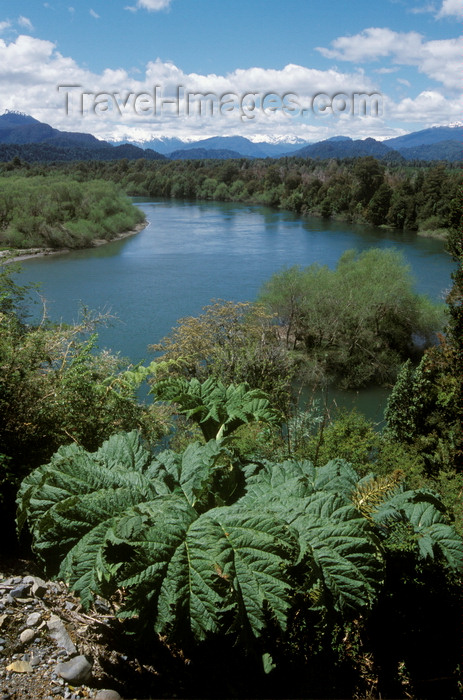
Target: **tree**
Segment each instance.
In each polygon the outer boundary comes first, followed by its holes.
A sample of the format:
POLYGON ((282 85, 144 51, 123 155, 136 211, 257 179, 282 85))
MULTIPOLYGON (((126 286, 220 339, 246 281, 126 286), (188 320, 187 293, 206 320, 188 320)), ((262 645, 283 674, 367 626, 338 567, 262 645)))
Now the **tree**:
POLYGON ((308 361, 318 369, 315 374, 333 377, 346 387, 359 387, 372 382, 383 383, 392 379, 403 360, 416 352, 414 337, 419 336, 424 344, 430 343, 442 323, 442 309, 413 291, 413 279, 400 254, 392 250, 371 249, 358 255, 353 251, 348 251, 342 255, 334 271, 316 264, 304 269, 294 268, 277 273, 263 286, 259 298, 275 314, 286 331, 287 345, 290 338, 295 339, 294 347, 303 351, 308 361))
POLYGON ((189 378, 197 378, 200 382, 212 376, 225 384, 246 382, 251 389, 260 389, 268 393, 274 405, 285 411, 289 403, 292 372, 291 364, 279 340, 278 330, 273 323, 273 315, 268 313, 261 304, 222 302, 218 301, 204 308, 204 313, 199 316, 180 319, 176 328, 158 344, 151 346, 151 350, 162 353, 160 359, 180 361, 176 373, 189 378))
POLYGON ((369 203, 366 217, 368 221, 375 225, 385 224, 393 192, 391 188, 387 183, 383 182, 379 187, 372 197, 369 203))
POLYGON ((355 194, 356 201, 364 205, 368 204, 375 193, 383 183, 384 179, 384 167, 373 156, 365 156, 367 157, 358 158, 353 169, 354 176, 357 180, 358 184, 355 194))

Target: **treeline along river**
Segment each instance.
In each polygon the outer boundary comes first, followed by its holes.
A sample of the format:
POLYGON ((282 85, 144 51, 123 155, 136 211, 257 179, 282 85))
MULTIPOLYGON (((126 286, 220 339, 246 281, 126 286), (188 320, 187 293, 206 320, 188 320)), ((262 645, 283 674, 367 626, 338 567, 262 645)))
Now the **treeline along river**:
MULTIPOLYGON (((418 292, 428 294, 433 300, 443 300, 451 284, 452 258, 445 252, 443 241, 372 227, 306 218, 264 207, 222 203, 193 203, 181 201, 139 201, 148 221, 147 227, 137 235, 99 247, 24 261, 21 283, 39 283, 52 320, 70 322, 77 319, 81 304, 91 309, 109 311, 118 318, 110 327, 100 329, 100 347, 108 347, 135 362, 151 359, 147 347, 164 337, 181 317, 200 314, 202 308, 213 299, 254 301, 263 282, 284 266, 307 266, 315 262, 334 268, 341 254, 348 249, 365 250, 372 247, 399 249, 412 270, 418 292)), ((347 405, 353 402, 373 419, 380 419, 386 390, 370 389, 358 393, 334 392, 333 397, 347 405)))

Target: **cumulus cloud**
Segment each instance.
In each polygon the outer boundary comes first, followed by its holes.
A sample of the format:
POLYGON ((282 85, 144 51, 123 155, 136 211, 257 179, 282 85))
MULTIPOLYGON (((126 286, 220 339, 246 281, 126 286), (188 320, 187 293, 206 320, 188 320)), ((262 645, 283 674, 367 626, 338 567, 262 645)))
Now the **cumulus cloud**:
POLYGON ((135 7, 127 7, 124 9, 132 10, 141 9, 145 9, 151 12, 155 12, 169 8, 173 0, 138 0, 135 7))
POLYGON ((390 56, 400 56, 403 61, 419 55, 422 46, 423 36, 415 32, 401 33, 385 28, 372 27, 364 30, 360 33, 355 35, 339 37, 331 42, 331 48, 315 47, 324 57, 359 63, 378 60, 390 56))
POLYGON ((30 31, 33 31, 33 26, 31 21, 27 17, 21 16, 18 19, 18 23, 21 27, 30 31))
POLYGON ((424 91, 414 98, 405 98, 396 103, 391 100, 386 100, 386 109, 388 118, 400 120, 412 124, 421 124, 420 128, 440 124, 448 124, 453 121, 460 119, 463 108, 463 98, 448 99, 440 93, 436 91, 424 91))
POLYGON ((369 28, 356 35, 340 37, 331 42, 331 48, 317 47, 317 49, 324 57, 357 63, 376 61, 389 57, 394 64, 414 66, 421 72, 444 86, 453 90, 461 91, 461 58, 463 51, 463 37, 449 39, 426 41, 422 35, 416 32, 398 32, 385 28, 369 28))
POLYGON ((441 8, 437 15, 438 18, 449 17, 458 17, 461 19, 463 16, 463 5, 462 0, 444 0, 441 8))
MULTIPOLYGON (((306 115, 291 116, 281 110, 265 114, 258 111, 250 119, 237 111, 210 114, 193 109, 188 114, 167 101, 175 99, 179 87, 194 96, 211 95, 219 98, 225 94, 233 94, 241 98, 247 93, 251 102, 257 96, 271 93, 280 98, 291 93, 301 107, 309 107, 315 95, 322 93, 327 95, 377 92, 378 85, 363 71, 318 70, 291 63, 280 70, 256 67, 236 70, 226 74, 187 73, 174 63, 157 60, 148 63, 135 77, 123 69, 113 70, 109 68, 97 73, 88 70, 69 57, 63 56, 54 43, 22 34, 10 42, 0 39, 0 103, 4 109, 21 110, 62 130, 90 132, 102 139, 148 140, 156 135, 187 137, 197 139, 234 133, 249 137, 269 138, 292 135, 315 141, 340 133, 355 138, 385 138, 394 136, 398 130, 387 125, 386 119, 369 115, 352 117, 344 113, 337 117, 312 114, 309 109, 306 115), (147 102, 158 95, 158 110, 133 109, 137 95, 147 102)), ((449 100, 437 91, 396 103, 386 98, 386 118, 401 119, 411 123, 447 123, 459 118, 463 109, 462 100, 449 100)))

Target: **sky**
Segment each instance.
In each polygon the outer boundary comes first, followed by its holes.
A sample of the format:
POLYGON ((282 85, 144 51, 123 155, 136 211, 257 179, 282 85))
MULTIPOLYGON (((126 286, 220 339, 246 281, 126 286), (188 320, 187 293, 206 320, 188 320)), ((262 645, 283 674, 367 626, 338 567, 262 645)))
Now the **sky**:
POLYGON ((213 136, 239 135, 255 140, 295 140, 318 141, 338 135, 381 140, 429 127, 463 121, 463 0, 352 0, 317 0, 69 0, 2 0, 0 7, 0 110, 21 111, 62 130, 88 132, 102 139, 141 142, 164 136, 196 141, 213 136))

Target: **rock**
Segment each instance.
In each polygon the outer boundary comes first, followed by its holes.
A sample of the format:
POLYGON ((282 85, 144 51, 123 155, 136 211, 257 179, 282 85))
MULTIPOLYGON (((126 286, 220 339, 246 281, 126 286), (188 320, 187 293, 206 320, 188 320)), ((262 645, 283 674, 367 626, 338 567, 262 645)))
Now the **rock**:
POLYGON ((52 615, 47 623, 47 624, 51 638, 61 647, 65 649, 70 654, 76 654, 77 650, 68 633, 63 623, 58 616, 52 615))
POLYGON ((20 634, 20 640, 22 644, 27 644, 33 640, 36 634, 36 633, 33 629, 27 628, 20 634))
POLYGON ((30 660, 30 663, 33 668, 34 667, 38 666, 42 663, 42 659, 41 656, 35 655, 34 654, 30 660))
POLYGON ((30 588, 30 584, 26 584, 22 583, 22 584, 16 586, 10 591, 9 596, 14 599, 22 599, 26 598, 29 592, 30 588))
POLYGON ((58 664, 55 669, 59 676, 72 685, 79 685, 84 683, 90 679, 93 664, 83 655, 79 655, 66 662, 58 664))
POLYGON ((39 577, 31 576, 27 576, 22 580, 26 583, 32 586, 32 595, 38 598, 43 598, 48 589, 47 584, 44 580, 39 577))
POLYGON ((105 689, 102 689, 95 695, 94 700, 122 700, 122 699, 120 695, 117 691, 105 689))
POLYGON ((41 620, 41 616, 42 617, 40 612, 35 612, 33 613, 32 613, 27 617, 26 622, 27 627, 33 627, 37 625, 41 620))

